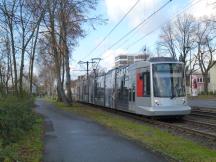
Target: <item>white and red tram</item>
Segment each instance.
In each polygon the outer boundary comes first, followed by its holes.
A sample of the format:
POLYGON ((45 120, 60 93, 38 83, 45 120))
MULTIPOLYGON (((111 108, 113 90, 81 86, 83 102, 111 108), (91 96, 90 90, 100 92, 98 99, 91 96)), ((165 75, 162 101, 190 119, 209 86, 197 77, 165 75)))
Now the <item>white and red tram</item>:
POLYGON ((95 77, 91 77, 87 80, 83 78, 83 79, 77 82, 76 88, 77 86, 78 101, 104 106, 108 108, 117 109, 137 114, 140 114, 148 116, 183 116, 188 114, 191 112, 191 108, 187 104, 184 67, 184 64, 171 58, 163 57, 159 57, 157 58, 152 58, 147 61, 140 61, 126 67, 124 67, 113 69, 103 75, 95 77))

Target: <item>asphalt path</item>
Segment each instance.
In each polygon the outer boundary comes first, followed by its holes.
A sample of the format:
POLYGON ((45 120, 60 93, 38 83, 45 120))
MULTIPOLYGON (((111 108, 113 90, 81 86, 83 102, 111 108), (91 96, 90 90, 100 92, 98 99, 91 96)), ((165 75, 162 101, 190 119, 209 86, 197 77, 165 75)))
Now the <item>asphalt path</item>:
POLYGON ((36 111, 41 114, 45 117, 45 135, 44 139, 45 141, 44 156, 43 161, 46 162, 163 162, 168 160, 157 153, 151 151, 145 148, 141 145, 121 136, 107 128, 104 127, 88 119, 69 113, 67 113, 46 102, 42 100, 36 100, 36 111))
POLYGON ((216 100, 206 99, 192 99, 188 100, 188 102, 189 106, 193 107, 197 107, 210 108, 216 108, 216 100))

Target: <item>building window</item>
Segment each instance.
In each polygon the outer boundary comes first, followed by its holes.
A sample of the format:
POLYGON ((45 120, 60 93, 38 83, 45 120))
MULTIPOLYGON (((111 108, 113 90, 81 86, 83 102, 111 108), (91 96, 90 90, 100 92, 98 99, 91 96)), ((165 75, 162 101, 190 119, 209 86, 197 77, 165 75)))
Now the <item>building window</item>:
POLYGON ((203 78, 197 78, 197 82, 200 83, 204 82, 203 81, 203 78))
POLYGON ((127 59, 127 56, 119 56, 120 59, 127 59))

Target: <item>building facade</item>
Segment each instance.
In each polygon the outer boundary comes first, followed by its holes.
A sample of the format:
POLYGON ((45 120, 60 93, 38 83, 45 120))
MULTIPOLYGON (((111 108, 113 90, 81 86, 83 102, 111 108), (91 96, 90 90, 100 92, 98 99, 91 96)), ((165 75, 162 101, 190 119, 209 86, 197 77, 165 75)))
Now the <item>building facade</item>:
POLYGON ((187 94, 191 95, 195 95, 195 96, 199 94, 204 91, 204 86, 203 77, 201 73, 197 72, 195 73, 194 73, 190 76, 187 78, 187 84, 186 82, 187 88, 187 94))
POLYGON ((116 58, 115 56, 115 67, 120 67, 129 65, 139 61, 143 61, 148 59, 149 57, 149 55, 145 54, 132 55, 122 54, 120 56, 119 54, 116 58))
MULTIPOLYGON (((195 90, 196 88, 198 94, 202 93, 204 90, 204 81, 203 76, 201 72, 197 72, 193 73, 188 79, 187 77, 187 93, 190 94, 191 94, 194 88, 195 87, 195 90), (196 86, 194 86, 194 82, 195 84, 196 86)), ((212 93, 216 94, 216 63, 210 70, 208 76, 209 80, 208 87, 208 91, 210 92, 214 92, 212 93)))
POLYGON ((209 74, 209 83, 208 87, 209 91, 216 93, 216 64, 210 69, 209 74))

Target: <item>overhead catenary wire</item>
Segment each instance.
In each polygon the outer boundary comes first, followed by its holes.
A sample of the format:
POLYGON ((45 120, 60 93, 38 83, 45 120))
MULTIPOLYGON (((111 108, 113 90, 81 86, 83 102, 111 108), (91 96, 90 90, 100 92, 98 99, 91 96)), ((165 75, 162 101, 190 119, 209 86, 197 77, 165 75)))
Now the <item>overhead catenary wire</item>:
POLYGON ((112 44, 112 45, 108 47, 108 51, 109 50, 115 46, 125 38, 135 31, 148 20, 161 10, 167 6, 172 0, 168 0, 167 2, 160 7, 146 18, 142 21, 136 26, 124 35, 118 40, 112 44))
POLYGON ((115 46, 125 38, 135 31, 141 26, 145 23, 157 13, 168 5, 172 0, 169 0, 160 7, 152 13, 137 25, 132 29, 129 31, 124 35, 117 41, 110 46, 110 47, 105 50, 105 51, 108 50, 109 50, 115 46))
MULTIPOLYGON (((167 21, 163 23, 161 24, 163 25, 161 25, 149 32, 138 39, 132 43, 129 44, 129 46, 128 44, 126 48, 127 50, 133 46, 138 43, 145 38, 153 33, 157 30, 162 26, 168 22, 171 21, 177 16, 181 14, 186 10, 187 10, 197 4, 201 1, 204 1, 202 0, 198 0, 196 1, 194 3, 194 1, 186 5, 183 9, 173 16, 167 21)), ((112 55, 110 55, 105 58, 108 58, 112 55)))
POLYGON ((117 41, 110 46, 110 47, 105 50, 105 51, 108 50, 109 50, 115 46, 125 38, 135 31, 141 26, 145 23, 152 17, 161 10, 169 4, 172 0, 169 0, 160 7, 152 13, 137 25, 132 29, 124 35, 117 41))
POLYGON ((172 17, 171 19, 163 23, 163 24, 156 28, 144 35, 139 38, 130 44, 129 45, 128 44, 126 48, 127 50, 132 47, 136 44, 138 43, 151 34, 156 31, 162 26, 164 25, 171 20, 172 20, 183 13, 184 11, 192 7, 202 1, 204 0, 198 0, 195 2, 193 1, 192 3, 184 7, 184 9, 183 9, 172 17))
POLYGON ((140 0, 137 0, 135 3, 125 14, 119 21, 107 34, 96 46, 96 47, 93 48, 89 53, 90 56, 95 50, 101 46, 101 45, 112 33, 123 21, 132 11, 137 5, 138 4, 140 0))

